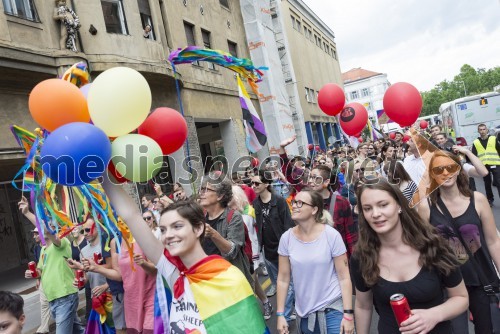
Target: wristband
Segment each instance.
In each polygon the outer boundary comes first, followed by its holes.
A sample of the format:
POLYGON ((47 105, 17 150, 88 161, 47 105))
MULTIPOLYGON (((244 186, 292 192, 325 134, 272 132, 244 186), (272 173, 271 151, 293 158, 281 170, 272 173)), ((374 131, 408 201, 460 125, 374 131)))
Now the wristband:
POLYGON ((276 316, 279 317, 279 316, 283 316, 286 314, 283 312, 276 312, 276 316))
POLYGON ((349 318, 344 315, 343 318, 345 320, 349 321, 353 321, 353 318, 349 318))
POLYGON ((348 314, 354 314, 354 310, 350 309, 344 309, 343 313, 348 314))

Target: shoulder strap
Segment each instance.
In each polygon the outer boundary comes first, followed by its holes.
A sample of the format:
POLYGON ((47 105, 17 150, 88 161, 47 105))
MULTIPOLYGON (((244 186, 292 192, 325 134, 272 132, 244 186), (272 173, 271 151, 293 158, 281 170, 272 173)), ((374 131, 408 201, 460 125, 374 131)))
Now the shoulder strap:
POLYGON ((234 212, 234 211, 232 208, 228 213, 226 219, 227 224, 229 224, 233 216, 234 212))
POLYGON ((456 224, 455 218, 452 217, 451 214, 439 195, 437 199, 437 204, 440 209, 449 222, 455 233, 459 239, 462 244, 468 255, 469 259, 475 268, 477 272, 482 285, 483 285, 485 291, 489 294, 494 293, 492 285, 488 281, 488 280, 481 267, 474 258, 472 253, 470 249, 465 242, 456 224))

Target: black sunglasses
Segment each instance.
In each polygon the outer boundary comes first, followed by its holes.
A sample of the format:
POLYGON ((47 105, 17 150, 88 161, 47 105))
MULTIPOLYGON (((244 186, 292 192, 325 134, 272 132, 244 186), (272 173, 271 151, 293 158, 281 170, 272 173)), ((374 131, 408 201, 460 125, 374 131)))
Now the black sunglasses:
POLYGON ((80 230, 80 234, 89 233, 90 233, 92 229, 90 228, 83 228, 80 230))
POLYGON ((264 183, 260 182, 252 181, 251 184, 253 186, 258 186, 264 183))
POLYGON ((145 216, 147 217, 143 217, 143 219, 148 221, 152 219, 154 217, 150 216, 145 216))

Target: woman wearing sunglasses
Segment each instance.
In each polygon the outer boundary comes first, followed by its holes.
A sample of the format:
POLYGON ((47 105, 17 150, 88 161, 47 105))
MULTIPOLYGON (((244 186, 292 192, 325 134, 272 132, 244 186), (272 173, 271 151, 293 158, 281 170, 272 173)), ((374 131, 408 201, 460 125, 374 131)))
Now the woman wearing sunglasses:
POLYGON ((300 191, 292 202, 292 218, 298 224, 284 233, 280 239, 278 251, 279 255, 279 265, 277 297, 277 326, 280 334, 289 333, 287 323, 284 314, 285 299, 290 281, 292 276, 295 292, 295 306, 297 314, 297 327, 298 333, 309 334, 334 334, 343 333, 350 334, 354 332, 354 316, 352 306, 352 286, 350 278, 345 246, 341 236, 334 228, 326 224, 323 215, 323 198, 317 191, 300 191))
POLYGON ((145 210, 142 215, 142 216, 144 220, 148 225, 148 226, 151 230, 158 240, 161 240, 161 232, 158 226, 155 215, 152 210, 145 210))
MULTIPOLYGON (((438 149, 430 160, 429 169, 430 187, 428 191, 430 201, 421 201, 419 208, 419 214, 437 228, 453 249, 458 260, 462 264, 460 268, 469 294, 469 307, 474 319, 475 333, 492 333, 492 320, 489 305, 489 297, 483 289, 485 279, 498 290, 500 283, 493 264, 500 269, 500 239, 498 235, 493 214, 487 199, 482 193, 470 191, 467 174, 461 169, 460 161, 457 156, 438 149)), ((466 315, 463 322, 466 326, 467 320, 466 315)))

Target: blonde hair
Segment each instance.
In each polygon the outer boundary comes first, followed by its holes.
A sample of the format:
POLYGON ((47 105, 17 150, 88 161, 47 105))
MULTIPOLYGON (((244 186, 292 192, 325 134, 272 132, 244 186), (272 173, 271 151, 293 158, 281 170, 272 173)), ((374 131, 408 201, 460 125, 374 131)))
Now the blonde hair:
POLYGON ((326 224, 332 226, 330 227, 334 227, 334 224, 333 219, 331 215, 328 210, 323 210, 322 215, 319 222, 323 224, 326 224))
POLYGON ((233 184, 232 189, 233 195, 231 203, 234 203, 238 212, 243 212, 246 206, 250 204, 247 197, 245 193, 241 187, 233 184))

